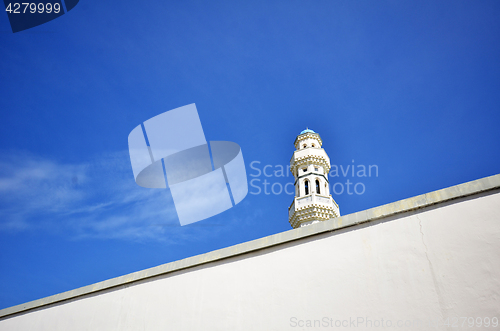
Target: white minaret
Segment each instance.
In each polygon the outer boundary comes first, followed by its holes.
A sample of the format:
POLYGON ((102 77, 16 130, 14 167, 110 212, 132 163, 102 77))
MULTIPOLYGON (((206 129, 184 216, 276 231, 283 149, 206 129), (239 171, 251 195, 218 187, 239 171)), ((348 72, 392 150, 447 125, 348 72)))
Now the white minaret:
POLYGON ((316 223, 340 216, 339 207, 330 194, 329 189, 328 174, 330 170, 330 160, 322 145, 322 141, 319 134, 310 129, 306 129, 299 134, 295 140, 294 144, 296 149, 290 161, 291 169, 295 179, 295 197, 293 202, 289 209, 289 221, 292 227, 296 228, 316 223))

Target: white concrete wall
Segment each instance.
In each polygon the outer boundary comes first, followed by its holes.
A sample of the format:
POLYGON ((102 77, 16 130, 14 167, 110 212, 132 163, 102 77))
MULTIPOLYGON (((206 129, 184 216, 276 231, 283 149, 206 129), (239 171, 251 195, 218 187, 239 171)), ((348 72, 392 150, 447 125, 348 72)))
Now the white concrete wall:
MULTIPOLYGON (((336 329, 446 330, 446 326, 413 328, 375 327, 377 322, 387 324, 389 320, 395 326, 413 320, 445 322, 447 318, 458 318, 459 326, 465 317, 500 317, 500 193, 476 195, 348 228, 316 235, 254 252, 198 266, 119 288, 101 292, 0 320, 0 330, 48 330, 52 331, 105 330, 285 330, 336 329), (323 326, 317 328, 307 327, 308 319, 312 324, 316 319, 323 326), (344 323, 344 327, 327 327, 327 322, 335 324, 344 323), (360 322, 368 318, 372 323, 372 328, 366 327, 370 322, 360 322)), ((463 329, 476 330, 484 328, 473 327, 463 329)))

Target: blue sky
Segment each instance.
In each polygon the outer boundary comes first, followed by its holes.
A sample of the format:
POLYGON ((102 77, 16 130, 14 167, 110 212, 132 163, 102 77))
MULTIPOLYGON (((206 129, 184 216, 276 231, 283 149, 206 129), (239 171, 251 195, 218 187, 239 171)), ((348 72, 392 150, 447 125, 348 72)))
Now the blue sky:
POLYGON ((234 141, 241 146, 249 180, 263 189, 265 179, 276 188, 294 180, 289 176, 255 177, 266 164, 276 170, 288 164, 294 150, 294 139, 306 126, 320 133, 332 164, 343 167, 376 165, 378 172, 364 178, 348 173, 329 178, 331 183, 362 183, 364 194, 333 194, 343 215, 499 173, 500 111, 500 3, 496 1, 185 1, 154 1, 150 2, 82 0, 72 11, 44 25, 12 34, 6 14, 0 15, 0 108, 2 123, 0 142, 0 309, 168 262, 289 230, 287 210, 293 197, 286 194, 253 194, 258 190, 250 185, 250 194, 234 208, 206 220, 180 227, 169 191, 140 188, 135 184, 127 150, 127 137, 131 130, 143 121, 168 110, 196 102, 206 139, 234 141))

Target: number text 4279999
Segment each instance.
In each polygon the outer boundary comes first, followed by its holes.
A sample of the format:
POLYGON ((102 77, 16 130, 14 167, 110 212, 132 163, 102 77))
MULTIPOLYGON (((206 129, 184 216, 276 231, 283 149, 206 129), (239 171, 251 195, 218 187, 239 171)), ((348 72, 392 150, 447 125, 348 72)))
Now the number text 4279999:
POLYGON ((60 3, 53 3, 55 4, 47 3, 9 3, 6 8, 6 11, 12 14, 24 14, 29 13, 33 14, 37 13, 39 14, 48 13, 46 14, 54 13, 58 14, 61 10, 61 6, 60 3))

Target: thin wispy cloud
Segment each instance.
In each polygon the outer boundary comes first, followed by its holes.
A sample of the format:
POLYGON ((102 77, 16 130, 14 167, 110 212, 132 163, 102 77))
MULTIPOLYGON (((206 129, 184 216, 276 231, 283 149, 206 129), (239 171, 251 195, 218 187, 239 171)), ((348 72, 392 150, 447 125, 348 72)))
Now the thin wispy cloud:
POLYGON ((107 238, 141 240, 166 240, 165 227, 157 224, 174 226, 178 224, 176 212, 167 190, 157 190, 141 188, 134 183, 127 152, 124 151, 96 158, 82 164, 69 164, 24 152, 3 152, 0 160, 0 231, 19 231, 42 230, 67 234, 74 238, 107 238))

